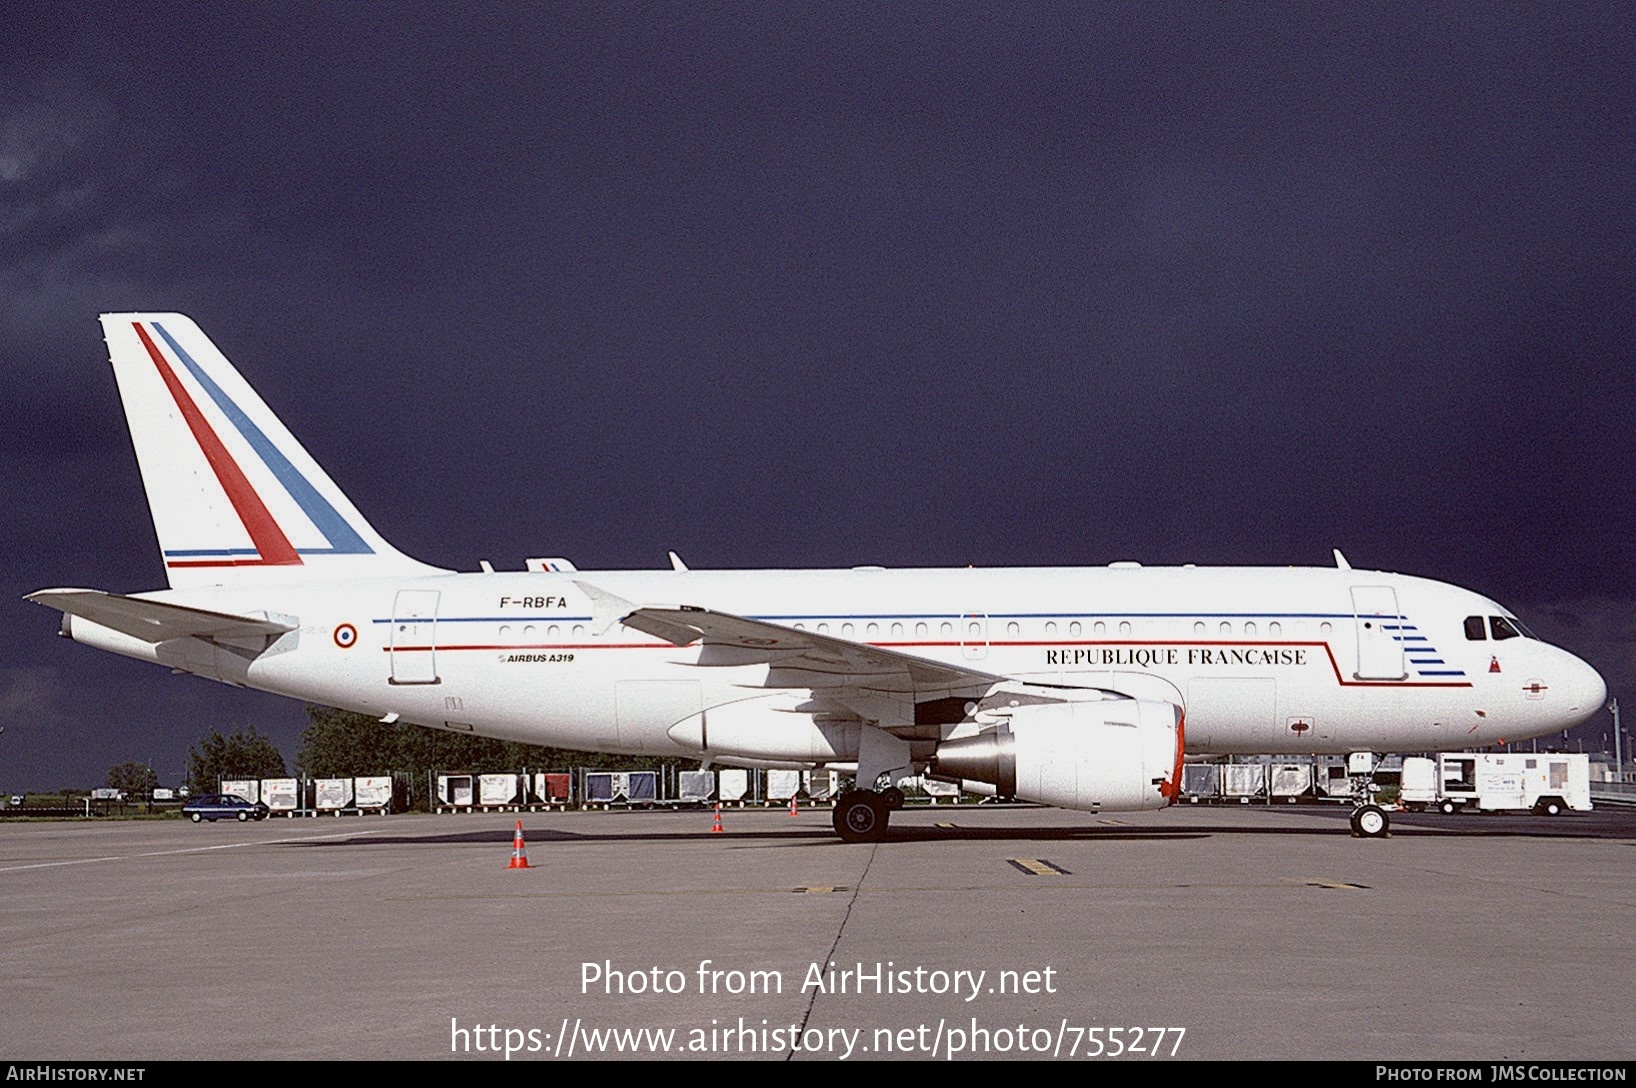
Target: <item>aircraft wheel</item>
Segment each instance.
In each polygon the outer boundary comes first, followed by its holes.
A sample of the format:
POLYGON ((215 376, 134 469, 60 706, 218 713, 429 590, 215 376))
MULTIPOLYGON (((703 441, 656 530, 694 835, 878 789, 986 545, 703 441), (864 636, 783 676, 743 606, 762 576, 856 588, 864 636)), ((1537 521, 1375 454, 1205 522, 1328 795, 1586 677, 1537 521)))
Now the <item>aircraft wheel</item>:
POLYGON ((1446 815, 1451 815, 1457 812, 1459 807, 1453 800, 1443 800, 1439 806, 1439 811, 1446 815))
POLYGON ((1352 814, 1351 823, 1354 834, 1359 837, 1370 838, 1383 837, 1388 833, 1390 820, 1386 812, 1378 806, 1370 804, 1361 807, 1352 814))
POLYGON ((878 795, 883 801, 887 809, 894 811, 899 810, 903 807, 905 800, 905 795, 901 789, 893 786, 883 791, 878 795))
POLYGON ((889 819, 889 811, 882 799, 872 791, 852 790, 842 795, 836 805, 833 815, 833 822, 836 831, 844 841, 855 843, 878 841, 884 837, 889 819))
POLYGON ((192 822, 197 823, 202 821, 202 816, 198 813, 194 813, 189 815, 192 822))

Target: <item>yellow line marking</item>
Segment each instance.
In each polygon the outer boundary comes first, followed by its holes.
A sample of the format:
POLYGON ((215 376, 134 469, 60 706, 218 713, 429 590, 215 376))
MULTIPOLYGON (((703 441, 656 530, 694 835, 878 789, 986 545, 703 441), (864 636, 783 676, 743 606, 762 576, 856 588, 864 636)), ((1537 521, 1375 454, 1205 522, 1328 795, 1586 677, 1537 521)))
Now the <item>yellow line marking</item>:
POLYGON ((1068 871, 1052 863, 1042 859, 1028 858, 1007 859, 1010 864, 1018 869, 1031 875, 1048 876, 1071 875, 1068 871))

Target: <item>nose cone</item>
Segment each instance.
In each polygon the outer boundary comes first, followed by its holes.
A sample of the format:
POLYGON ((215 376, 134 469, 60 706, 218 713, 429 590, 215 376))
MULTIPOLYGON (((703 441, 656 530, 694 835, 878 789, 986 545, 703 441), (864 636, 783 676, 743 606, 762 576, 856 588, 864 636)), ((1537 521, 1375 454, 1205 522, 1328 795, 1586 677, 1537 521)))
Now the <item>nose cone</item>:
POLYGON ((1566 688, 1565 713, 1571 720, 1562 728, 1571 728, 1591 719, 1601 711, 1606 703, 1608 695, 1606 683, 1600 674, 1589 664, 1568 654, 1568 661, 1564 679, 1566 688))

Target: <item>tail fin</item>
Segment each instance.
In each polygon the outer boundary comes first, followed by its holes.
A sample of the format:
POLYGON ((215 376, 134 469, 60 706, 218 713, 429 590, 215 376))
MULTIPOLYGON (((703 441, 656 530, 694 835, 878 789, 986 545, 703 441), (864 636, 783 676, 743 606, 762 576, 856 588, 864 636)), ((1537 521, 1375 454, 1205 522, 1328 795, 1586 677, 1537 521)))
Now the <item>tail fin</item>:
POLYGON ((101 319, 171 587, 176 588, 432 573, 436 570, 401 554, 382 539, 191 319, 174 313, 104 314, 101 319))

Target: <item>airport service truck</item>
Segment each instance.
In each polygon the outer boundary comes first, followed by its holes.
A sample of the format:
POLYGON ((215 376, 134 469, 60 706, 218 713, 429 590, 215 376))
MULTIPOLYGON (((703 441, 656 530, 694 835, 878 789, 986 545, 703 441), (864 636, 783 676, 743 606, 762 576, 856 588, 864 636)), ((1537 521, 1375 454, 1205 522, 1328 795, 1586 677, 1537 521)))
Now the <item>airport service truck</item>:
POLYGON ((1580 754, 1530 753, 1443 753, 1434 757, 1407 757, 1403 761, 1400 801, 1411 811, 1424 811, 1431 807, 1450 814, 1469 808, 1485 811, 1527 810, 1546 815, 1591 810, 1588 755, 1580 754))

